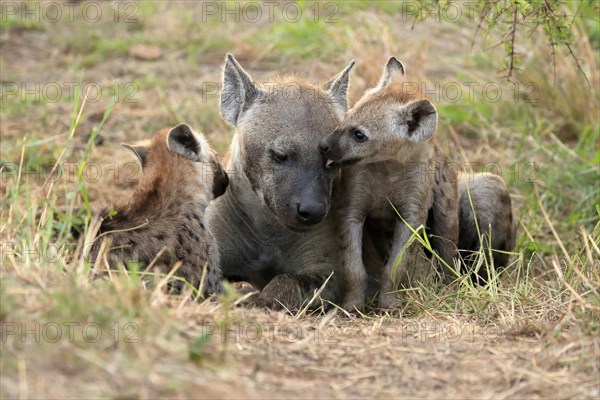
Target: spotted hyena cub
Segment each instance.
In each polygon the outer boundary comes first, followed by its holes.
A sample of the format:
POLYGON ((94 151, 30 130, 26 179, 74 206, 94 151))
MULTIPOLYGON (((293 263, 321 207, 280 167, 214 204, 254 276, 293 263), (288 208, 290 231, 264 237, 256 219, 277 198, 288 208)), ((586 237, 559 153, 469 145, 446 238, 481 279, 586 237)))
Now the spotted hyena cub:
MULTIPOLYGON (((142 165, 142 176, 131 198, 97 210, 95 214, 102 219, 97 238, 90 249, 90 259, 97 260, 104 240, 111 240, 108 255, 109 264, 137 262, 145 267, 154 261, 154 269, 163 274, 167 274, 180 262, 179 266, 174 275, 185 279, 196 288, 201 288, 201 296, 221 291, 221 273, 219 263, 219 255, 214 238, 204 216, 204 211, 212 199, 223 194, 228 184, 228 178, 217 159, 215 154, 202 135, 193 132, 187 124, 181 124, 171 129, 164 129, 149 140, 124 146, 134 152, 142 165)), ((179 289, 182 282, 178 280, 170 283, 179 289)))
MULTIPOLYGON (((433 104, 419 94, 409 94, 404 91, 399 78, 404 74, 404 66, 393 56, 388 61, 378 86, 368 91, 348 113, 342 123, 320 143, 321 149, 326 159, 326 166, 338 165, 343 167, 340 212, 341 235, 346 296, 343 306, 346 310, 363 309, 367 279, 367 273, 363 264, 363 230, 366 222, 385 231, 387 236, 392 238, 391 251, 380 274, 379 307, 387 308, 393 305, 395 299, 391 273, 398 256, 402 254, 397 276, 403 282, 419 254, 420 246, 416 241, 406 248, 415 228, 426 225, 432 246, 442 260, 451 267, 457 254, 456 245, 458 238, 458 207, 456 170, 448 167, 448 160, 431 138, 437 128, 437 113, 433 104)), ((442 268, 448 281, 453 275, 449 268, 442 268)))

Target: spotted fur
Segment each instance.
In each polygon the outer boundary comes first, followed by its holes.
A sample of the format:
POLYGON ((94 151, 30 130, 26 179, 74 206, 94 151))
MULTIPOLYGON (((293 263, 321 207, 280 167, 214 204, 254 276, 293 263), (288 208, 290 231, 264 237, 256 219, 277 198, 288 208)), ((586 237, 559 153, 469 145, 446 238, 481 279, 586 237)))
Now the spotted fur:
MULTIPOLYGON (((150 140, 132 145, 124 145, 135 153, 142 165, 142 176, 131 198, 100 209, 95 212, 102 220, 97 240, 92 245, 90 256, 93 262, 100 256, 103 241, 110 240, 110 248, 107 257, 111 266, 121 263, 139 262, 145 267, 155 260, 154 267, 159 273, 166 274, 178 263, 182 263, 174 275, 183 278, 196 288, 203 288, 202 295, 220 292, 222 288, 217 244, 203 213, 210 201, 224 192, 228 179, 215 154, 201 135, 195 133, 184 123, 173 128, 160 131, 150 140), (206 269, 204 282, 200 282, 206 269)), ((182 287, 182 281, 174 281, 173 287, 182 287)))

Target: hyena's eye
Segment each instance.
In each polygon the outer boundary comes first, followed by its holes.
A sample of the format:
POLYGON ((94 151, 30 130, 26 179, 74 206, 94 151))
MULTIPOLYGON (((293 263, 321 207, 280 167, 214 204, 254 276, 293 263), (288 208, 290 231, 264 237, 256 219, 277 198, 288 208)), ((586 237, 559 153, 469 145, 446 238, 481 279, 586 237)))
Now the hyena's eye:
POLYGON ((272 159, 278 163, 280 163, 285 162, 288 158, 289 157, 285 154, 275 150, 271 150, 271 155, 272 159))
POLYGON ((361 143, 367 140, 368 138, 365 133, 359 130, 355 130, 353 133, 353 137, 357 142, 361 143))

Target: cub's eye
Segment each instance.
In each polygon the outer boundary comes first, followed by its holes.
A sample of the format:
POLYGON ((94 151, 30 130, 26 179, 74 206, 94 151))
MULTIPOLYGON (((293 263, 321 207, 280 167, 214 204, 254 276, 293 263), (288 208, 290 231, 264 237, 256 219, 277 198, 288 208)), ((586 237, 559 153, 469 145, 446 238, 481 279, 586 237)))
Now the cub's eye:
POLYGON ((353 137, 357 142, 361 143, 367 140, 368 138, 362 131, 358 130, 357 130, 353 133, 353 137))
POLYGON ((271 156, 273 160, 279 163, 285 162, 288 158, 289 157, 285 154, 274 150, 271 151, 271 156))

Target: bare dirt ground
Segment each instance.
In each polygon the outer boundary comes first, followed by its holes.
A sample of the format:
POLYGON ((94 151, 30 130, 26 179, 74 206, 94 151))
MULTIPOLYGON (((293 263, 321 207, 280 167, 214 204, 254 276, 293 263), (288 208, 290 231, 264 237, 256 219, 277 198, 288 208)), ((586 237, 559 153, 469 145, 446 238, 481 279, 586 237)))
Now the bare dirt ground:
MULTIPOLYGON (((19 165, 24 135, 28 135, 22 164, 28 167, 18 202, 9 196, 15 185, 14 176, 3 170, 2 251, 0 397, 5 398, 158 398, 162 397, 213 398, 600 398, 599 267, 598 235, 592 233, 598 217, 587 220, 562 206, 566 202, 535 198, 532 183, 507 177, 519 223, 519 241, 512 272, 493 287, 473 287, 462 282, 448 288, 422 286, 407 294, 407 308, 390 313, 351 317, 339 312, 313 316, 244 308, 224 299, 195 305, 184 298, 142 289, 125 278, 88 283, 72 268, 6 255, 4 244, 36 235, 35 228, 26 217, 27 210, 47 197, 63 205, 76 182, 64 175, 52 192, 44 175, 66 145, 69 150, 63 162, 77 164, 92 129, 98 125, 110 102, 109 88, 116 83, 120 96, 86 162, 99 167, 100 175, 86 183, 91 202, 103 203, 129 195, 139 171, 134 157, 119 144, 145 138, 159 128, 186 121, 206 133, 213 146, 224 156, 234 131, 220 119, 218 89, 224 55, 230 50, 258 82, 278 73, 297 73, 323 83, 354 57, 358 63, 351 79, 351 103, 376 81, 385 60, 391 53, 406 61, 409 73, 426 82, 473 81, 498 81, 496 67, 502 58, 477 46, 469 53, 474 25, 427 22, 411 28, 411 22, 398 23, 399 12, 383 5, 340 11, 338 24, 290 24, 283 20, 240 24, 211 20, 200 24, 201 10, 194 2, 181 2, 169 8, 163 1, 136 3, 138 23, 115 23, 110 17, 93 24, 86 21, 26 24, 21 20, 5 22, 0 38, 0 73, 3 86, 0 160, 19 165), (97 342, 82 339, 50 341, 41 333, 22 337, 22 325, 60 323, 99 323, 105 335, 97 342), (96 102, 87 102, 72 142, 67 141, 75 101, 66 94, 70 84, 81 80, 103 89, 96 102), (133 322, 135 341, 113 340, 109 326, 133 322), (10 93, 16 84, 37 85, 40 99, 10 93), (546 205, 554 226, 533 209, 539 202, 546 205), (63 91, 60 101, 48 101, 55 84, 63 91), (133 48, 141 43, 152 48, 133 48)), ((557 153, 563 162, 593 159, 592 149, 582 156, 575 140, 560 142, 562 121, 550 120, 546 111, 567 119, 545 104, 538 107, 503 101, 492 104, 439 107, 443 131, 438 139, 456 162, 495 163, 508 175, 515 160, 538 161, 541 190, 598 203, 578 186, 550 186, 562 179, 552 168, 557 153), (519 129, 538 133, 524 137, 519 129)), ((528 77, 545 82, 551 80, 548 65, 528 77)), ((541 85, 539 96, 556 96, 557 108, 565 109, 560 96, 541 85)), ((580 99, 571 72, 563 72, 574 98, 580 99)), ((585 66, 597 85, 597 55, 585 66)), ((531 60, 538 56, 531 42, 524 42, 531 60)), ((597 117, 591 117, 591 131, 597 129, 597 117)))
MULTIPOLYGON (((401 398, 408 397, 431 398, 573 398, 597 395, 598 383, 596 377, 585 372, 565 374, 565 360, 574 359, 585 360, 590 352, 597 354, 598 342, 591 338, 573 345, 570 339, 541 334, 540 327, 502 324, 485 326, 456 316, 423 317, 412 319, 396 319, 352 320, 326 317, 313 320, 310 325, 279 315, 272 315, 273 336, 269 338, 270 329, 264 329, 263 336, 268 336, 257 344, 250 343, 254 338, 251 322, 240 323, 240 329, 234 334, 235 357, 244 365, 231 371, 235 375, 244 377, 250 388, 255 386, 278 397, 359 398, 401 398)), ((263 318, 249 314, 249 321, 263 321, 263 318)), ((594 362, 590 358, 588 366, 592 371, 594 362)), ((268 328, 270 323, 262 322, 268 328)))
POLYGON ((9 340, 4 346, 3 357, 16 357, 18 374, 5 359, 3 377, 3 397, 10 398, 29 393, 30 397, 58 398, 111 396, 152 398, 163 397, 214 398, 549 398, 598 398, 598 365, 599 343, 597 337, 589 336, 566 323, 567 314, 551 316, 545 324, 526 318, 511 322, 484 323, 454 314, 407 318, 374 316, 358 319, 329 315, 296 319, 283 313, 240 309, 230 313, 227 320, 220 320, 222 313, 217 304, 182 305, 171 302, 168 312, 179 324, 177 340, 155 340, 165 333, 148 331, 148 323, 140 326, 139 343, 102 346, 94 352, 89 352, 90 343, 71 346, 56 343, 36 346, 9 340), (204 337, 208 331, 212 334, 203 346, 201 360, 191 359, 189 347, 181 345, 181 338, 204 337))

